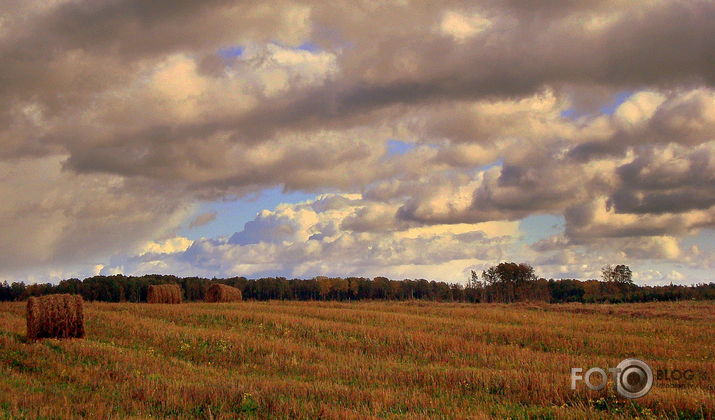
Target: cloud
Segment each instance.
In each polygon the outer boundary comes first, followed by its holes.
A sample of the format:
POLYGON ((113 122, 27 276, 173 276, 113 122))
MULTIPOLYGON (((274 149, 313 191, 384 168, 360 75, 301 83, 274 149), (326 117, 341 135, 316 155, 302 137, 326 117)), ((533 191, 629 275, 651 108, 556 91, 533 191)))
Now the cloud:
POLYGON ((203 213, 196 216, 189 224, 189 228, 195 228, 203 226, 208 224, 212 222, 216 219, 217 215, 216 210, 211 212, 203 213))
POLYGON ((569 153, 573 157, 579 160, 587 160, 612 155, 622 155, 631 147, 637 147, 652 144, 666 144, 673 143, 688 146, 694 146, 713 141, 713 130, 715 126, 715 93, 708 89, 693 89, 668 96, 653 92, 638 92, 618 107, 610 119, 608 126, 603 128, 611 132, 610 136, 604 136, 596 140, 587 140, 573 148, 569 153))
POLYGON ((455 39, 462 40, 473 36, 487 29, 492 25, 489 19, 479 14, 466 15, 448 10, 442 17, 439 27, 442 32, 455 38, 455 39))
POLYGON ((164 265, 188 274, 245 275, 279 275, 309 277, 322 274, 341 275, 391 274, 400 276, 425 277, 424 269, 445 280, 462 281, 466 267, 482 262, 498 259, 518 234, 517 223, 489 223, 469 225, 401 229, 395 225, 393 229, 368 232, 351 229, 346 222, 372 204, 354 196, 326 195, 303 203, 279 205, 276 209, 262 211, 240 231, 228 238, 200 239, 190 244, 183 238, 176 238, 161 244, 152 244, 136 256, 123 261, 114 261, 132 272, 151 264, 155 266, 164 265), (437 266, 443 271, 435 272, 437 266))
POLYGON ((636 283, 651 285, 658 285, 677 284, 685 280, 685 275, 677 270, 672 270, 668 272, 664 272, 657 270, 649 270, 639 273, 634 273, 634 279, 636 283))
POLYGON ((651 147, 641 151, 633 161, 620 167, 618 172, 622 181, 621 187, 613 193, 612 204, 618 212, 645 214, 683 213, 710 208, 715 205, 715 141, 695 147, 685 147, 675 144, 651 147))
POLYGON ((175 237, 162 241, 163 242, 150 241, 141 246, 139 253, 140 257, 146 254, 171 254, 184 251, 190 247, 193 242, 187 238, 183 237, 175 237))
POLYGON ((644 214, 618 213, 613 207, 609 206, 605 199, 601 198, 582 204, 571 206, 564 213, 566 220, 566 235, 581 241, 596 237, 631 237, 673 235, 681 236, 685 235, 703 227, 712 226, 714 220, 713 209, 709 208, 682 213, 644 214))
POLYGON ((4 275, 19 269, 85 262, 107 257, 112 254, 133 249, 142 242, 166 235, 176 228, 192 209, 176 199, 183 194, 179 191, 169 191, 151 183, 137 182, 110 175, 80 175, 62 170, 62 162, 66 156, 50 156, 42 158, 0 163, 0 171, 3 175, 3 181, 0 185, 0 195, 13 198, 0 204, 0 223, 4 232, 0 239, 0 264, 4 275))
POLYGON ((603 244, 614 240, 627 258, 672 261, 687 257, 680 240, 712 227, 715 219, 714 173, 715 115, 715 3, 705 0, 684 2, 604 0, 572 1, 391 2, 311 1, 261 3, 225 0, 191 1, 65 0, 49 2, 9 2, 0 21, 0 173, 1 177, 0 224, 7 234, 0 241, 0 263, 8 273, 49 266, 56 273, 82 262, 87 270, 178 270, 307 273, 388 269, 397 274, 456 270, 506 253, 493 231, 513 238, 516 221, 535 214, 563 215, 567 224, 558 238, 529 247, 536 261, 550 262, 553 272, 592 273, 594 266, 581 264, 580 247, 592 242, 599 261, 611 255, 603 244), (217 215, 205 214, 189 219, 200 202, 234 198, 276 187, 325 195, 309 204, 266 209, 240 231, 226 237, 175 243, 177 227, 207 224, 217 215), (388 153, 390 138, 411 144, 404 154, 388 153), (614 95, 628 93, 624 103, 613 105, 614 95), (146 242, 154 251, 133 255, 146 242))

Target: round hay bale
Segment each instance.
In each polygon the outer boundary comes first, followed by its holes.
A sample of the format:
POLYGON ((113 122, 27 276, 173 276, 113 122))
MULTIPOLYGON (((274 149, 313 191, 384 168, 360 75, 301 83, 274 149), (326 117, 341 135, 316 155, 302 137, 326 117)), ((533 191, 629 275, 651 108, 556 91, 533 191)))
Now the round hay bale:
POLYGON ((159 285, 148 285, 147 302, 150 303, 177 304, 182 303, 182 291, 179 285, 175 284, 163 284, 159 285))
POLYGON ((205 302, 231 302, 242 301, 242 293, 240 289, 223 284, 219 283, 215 283, 208 287, 205 296, 205 302))
POLYGON ((43 338, 84 338, 83 298, 79 295, 59 294, 39 297, 32 297, 28 299, 26 315, 27 325, 27 338, 31 340, 43 338))

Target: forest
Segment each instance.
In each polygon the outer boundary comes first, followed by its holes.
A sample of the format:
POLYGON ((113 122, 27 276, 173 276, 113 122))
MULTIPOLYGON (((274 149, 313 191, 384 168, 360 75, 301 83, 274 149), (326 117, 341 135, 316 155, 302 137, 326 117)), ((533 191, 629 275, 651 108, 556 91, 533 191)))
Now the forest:
POLYGON ((507 303, 521 301, 607 303, 689 300, 715 300, 715 283, 691 285, 640 286, 633 283, 630 269, 623 265, 604 267, 601 280, 549 279, 539 278, 530 265, 504 262, 479 273, 473 271, 466 285, 418 279, 391 280, 385 277, 366 278, 362 277, 349 277, 345 278, 321 276, 309 279, 290 279, 283 277, 269 277, 254 279, 242 277, 220 278, 182 277, 154 274, 139 276, 92 276, 82 280, 74 278, 63 280, 56 284, 0 283, 0 301, 24 300, 31 296, 62 293, 78 294, 88 301, 123 302, 146 302, 148 285, 156 284, 175 283, 181 286, 186 301, 203 301, 207 289, 213 282, 222 283, 241 289, 244 299, 253 300, 335 300, 340 301, 363 300, 421 300, 459 302, 498 302, 507 303))

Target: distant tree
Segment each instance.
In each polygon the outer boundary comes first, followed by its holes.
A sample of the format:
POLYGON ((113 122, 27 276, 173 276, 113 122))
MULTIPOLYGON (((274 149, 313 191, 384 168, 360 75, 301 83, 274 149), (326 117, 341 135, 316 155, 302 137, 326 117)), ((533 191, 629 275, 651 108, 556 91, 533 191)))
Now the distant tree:
POLYGON ((351 277, 345 280, 348 282, 348 292, 347 292, 350 299, 358 299, 359 297, 360 285, 360 278, 351 277))
POLYGON ((607 282, 613 282, 619 284, 633 284, 632 277, 632 272, 627 265, 615 265, 617 266, 605 265, 601 271, 603 280, 607 282))
POLYGON ((345 279, 341 278, 332 278, 332 284, 333 290, 335 294, 335 298, 339 300, 343 300, 347 298, 347 296, 349 289, 349 281, 345 279))
POLYGON ((24 283, 20 282, 13 282, 10 286, 14 300, 18 300, 24 298, 25 296, 26 286, 24 283))
POLYGON ((504 302, 508 303, 517 300, 518 292, 530 286, 529 282, 534 282, 537 278, 533 267, 527 264, 519 264, 511 262, 504 262, 483 271, 481 276, 485 289, 485 300, 489 301, 504 302))
POLYGON ((323 276, 319 276, 315 278, 319 285, 320 295, 323 300, 327 300, 328 296, 332 290, 333 286, 333 280, 327 277, 323 276))
POLYGON ((387 299, 391 290, 390 286, 389 281, 386 277, 379 276, 374 278, 371 284, 372 288, 371 298, 382 299, 387 299))
POLYGON ((585 280, 582 284, 584 290, 583 299, 584 302, 591 303, 598 302, 604 300, 602 290, 603 282, 593 279, 589 280, 585 280))
POLYGON ((456 301, 461 302, 467 301, 467 297, 465 293, 465 289, 461 284, 457 283, 454 283, 449 285, 451 293, 452 299, 452 300, 456 301))
POLYGON ((490 268, 482 273, 482 279, 486 281, 488 284, 503 283, 514 283, 516 284, 536 280, 535 272, 533 267, 527 264, 519 264, 511 262, 504 262, 490 268))
POLYGON ((311 279, 287 279, 283 277, 270 277, 255 279, 236 277, 225 279, 210 279, 195 277, 180 278, 172 275, 150 274, 136 277, 119 275, 90 277, 83 280, 69 279, 53 284, 0 283, 0 300, 22 300, 32 296, 62 293, 80 293, 86 301, 133 302, 146 302, 148 285, 171 283, 179 284, 187 301, 203 300, 206 285, 215 281, 241 288, 245 300, 293 299, 298 300, 388 299, 398 300, 409 299, 473 302, 510 302, 526 300, 561 302, 633 302, 705 299, 715 300, 715 283, 691 285, 639 286, 632 283, 632 273, 626 265, 604 267, 604 281, 591 280, 583 281, 569 279, 553 280, 537 279, 533 267, 526 264, 502 263, 483 271, 480 275, 472 271, 466 287, 456 284, 418 279, 391 280, 385 277, 377 277, 373 279, 359 277, 339 278, 318 277, 311 279))
POLYGON ((470 275, 471 276, 467 279, 467 283, 462 292, 463 299, 469 302, 476 302, 485 301, 484 297, 485 291, 481 280, 479 274, 475 270, 471 270, 470 275))
POLYGON ((441 301, 453 301, 453 296, 450 287, 447 283, 442 282, 438 282, 432 281, 431 284, 433 288, 434 294, 437 299, 441 301))
POLYGON ((416 285, 415 281, 407 279, 403 280, 402 281, 402 289, 405 296, 405 299, 415 299, 415 295, 416 285))
POLYGON ((479 278, 479 274, 474 270, 471 270, 471 275, 467 282, 467 288, 476 289, 480 289, 482 284, 479 278))
POLYGON ((429 282, 425 279, 418 279, 415 284, 414 297, 418 299, 430 300, 433 298, 432 294, 432 290, 429 282))
POLYGON ((81 280, 76 278, 73 278, 60 281, 56 288, 57 293, 78 294, 80 293, 82 284, 81 280))
POLYGON ((7 281, 3 281, 0 285, 0 301, 9 301, 14 299, 13 293, 11 288, 7 281))
POLYGON ((405 298, 402 287, 403 283, 402 281, 398 281, 388 280, 390 287, 390 298, 393 299, 401 300, 405 299, 405 298))
POLYGON ((583 283, 577 280, 571 279, 567 279, 555 280, 551 279, 548 283, 549 290, 552 302, 574 302, 583 301, 585 290, 583 283))

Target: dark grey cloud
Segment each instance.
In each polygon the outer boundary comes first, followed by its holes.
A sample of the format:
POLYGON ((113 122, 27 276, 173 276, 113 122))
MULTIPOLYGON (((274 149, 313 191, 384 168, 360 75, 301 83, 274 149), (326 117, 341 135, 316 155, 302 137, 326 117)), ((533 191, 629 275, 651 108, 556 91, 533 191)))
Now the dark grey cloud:
POLYGON ((618 168, 618 173, 621 179, 621 187, 612 194, 611 203, 618 212, 624 213, 647 214, 680 213, 700 209, 706 209, 715 206, 715 151, 711 144, 692 149, 676 146, 643 148, 633 161, 618 168))
MULTIPOLYGON (((292 89, 276 98, 263 98, 254 109, 218 117, 209 115, 195 121, 144 125, 101 132, 101 144, 89 148, 85 142, 71 146, 70 166, 78 170, 151 175, 146 167, 155 167, 157 156, 167 156, 166 149, 185 148, 187 144, 225 132, 233 142, 248 145, 290 132, 345 128, 391 119, 401 106, 444 101, 499 97, 511 98, 529 94, 551 85, 576 84, 628 88, 639 88, 713 82, 714 29, 709 23, 715 16, 715 6, 709 1, 665 2, 624 9, 621 16, 601 30, 589 30, 572 22, 572 14, 545 15, 535 21, 521 14, 509 15, 509 9, 492 11, 493 27, 465 42, 458 42, 434 30, 442 13, 432 6, 407 10, 397 4, 384 7, 379 16, 359 26, 346 14, 355 12, 355 7, 310 5, 315 27, 326 27, 345 38, 346 45, 337 56, 338 73, 316 86, 292 89), (393 27, 402 20, 413 22, 398 32, 393 27), (118 155, 113 166, 104 155, 118 155), (138 154, 155 158, 128 159, 138 154), (398 19, 387 24, 388 17, 398 19)), ((180 45, 150 48, 151 58, 178 51, 197 51, 210 44, 217 50, 223 23, 220 12, 239 8, 246 20, 259 13, 242 4, 220 2, 197 5, 184 4, 164 14, 163 4, 144 9, 130 2, 117 2, 104 5, 78 3, 62 6, 45 18, 49 33, 61 32, 70 41, 58 43, 59 50, 78 48, 90 69, 95 58, 113 68, 122 48, 102 47, 99 37, 92 42, 93 27, 75 24, 86 19, 110 30, 106 40, 116 42, 134 52, 165 38, 180 45), (212 29, 199 32, 175 33, 196 26, 185 24, 188 18, 212 29), (83 41, 101 46, 95 50, 81 47, 83 41), (148 42, 131 41, 139 33, 148 42), (106 10, 129 10, 125 15, 106 10), (153 34, 165 27, 167 33, 153 34), (78 35, 69 30, 77 26, 78 35)), ((98 89, 113 73, 124 79, 143 70, 130 59, 120 71, 100 72, 102 79, 88 87, 98 89)), ((89 75, 67 80, 67 87, 93 81, 89 75)), ((273 22, 257 21, 268 34, 273 22)), ((31 68, 45 67, 19 57, 17 63, 30 63, 31 68)), ((251 24, 235 25, 250 34, 251 24)), ((582 6, 598 8, 600 3, 582 6)), ((39 60, 48 61, 41 53, 39 60)))

